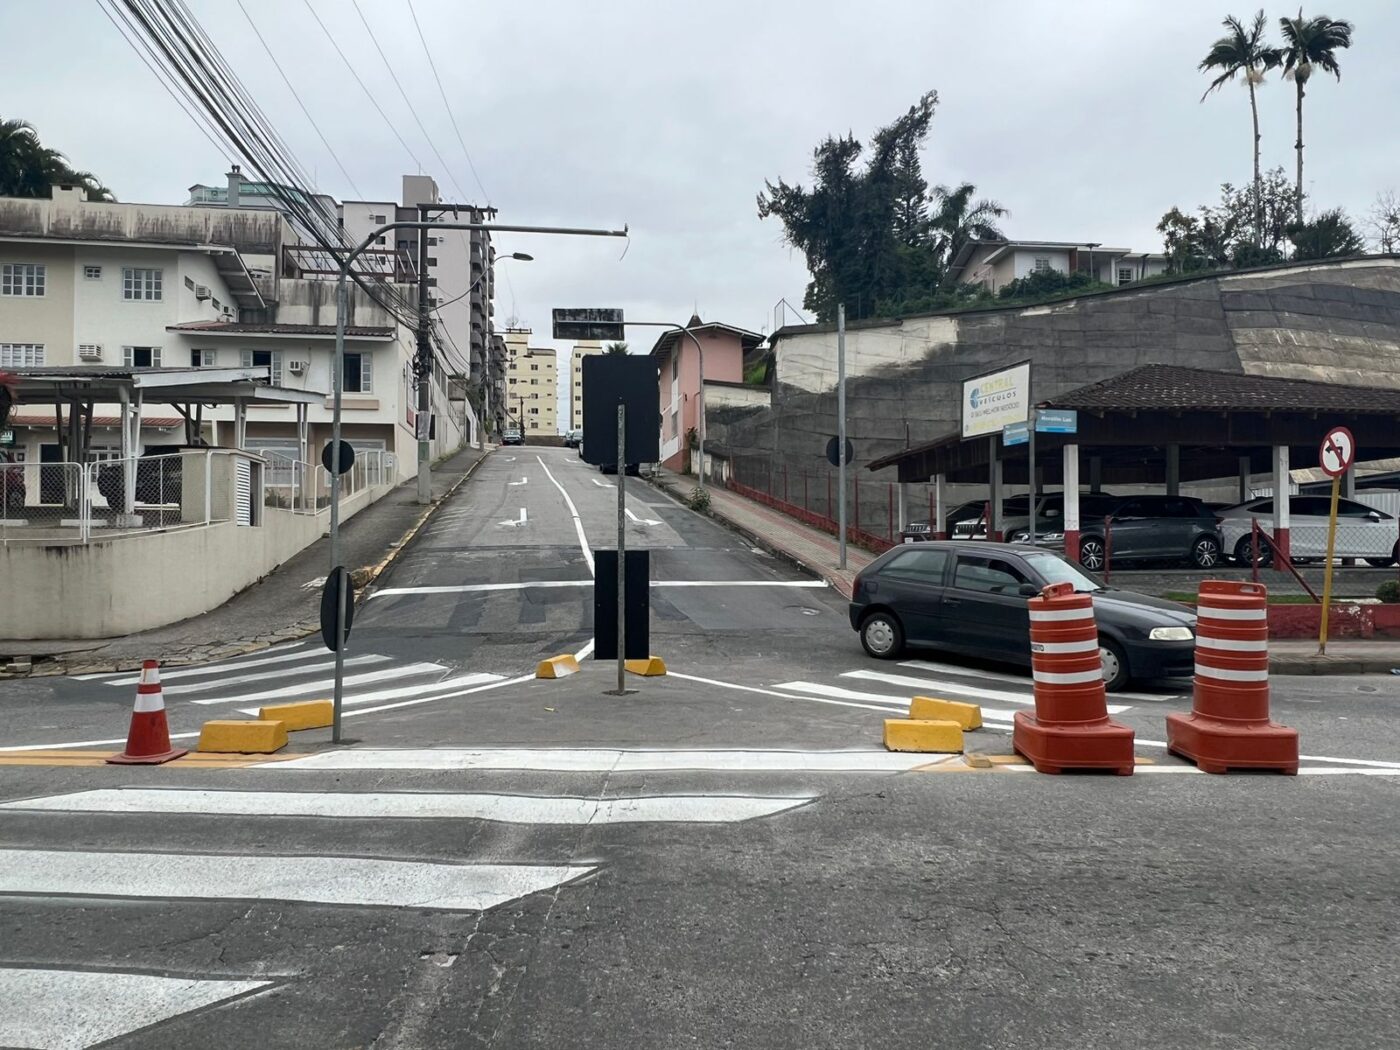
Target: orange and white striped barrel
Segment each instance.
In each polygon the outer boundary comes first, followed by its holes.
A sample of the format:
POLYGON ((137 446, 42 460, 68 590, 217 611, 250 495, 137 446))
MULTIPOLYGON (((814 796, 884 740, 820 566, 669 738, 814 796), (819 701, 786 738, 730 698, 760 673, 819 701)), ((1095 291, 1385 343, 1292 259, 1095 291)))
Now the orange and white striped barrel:
POLYGON ((1071 584, 1061 583, 1045 588, 1040 596, 1029 601, 1030 639, 1036 713, 1041 722, 1052 724, 1092 723, 1107 718, 1106 698, 1098 634, 1091 594, 1075 592, 1071 584))
POLYGON ((1201 716, 1238 721, 1267 721, 1269 716, 1269 673, 1267 607, 1267 590, 1263 584, 1227 581, 1202 581, 1198 592, 1194 688, 1194 711, 1201 716))

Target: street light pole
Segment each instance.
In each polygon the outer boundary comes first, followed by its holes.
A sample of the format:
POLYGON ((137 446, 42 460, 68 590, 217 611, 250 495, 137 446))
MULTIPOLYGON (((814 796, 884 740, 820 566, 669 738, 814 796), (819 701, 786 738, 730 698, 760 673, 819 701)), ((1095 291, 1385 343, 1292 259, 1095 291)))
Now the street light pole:
MULTIPOLYGON (((628 237, 628 230, 607 230, 484 223, 445 223, 421 221, 397 221, 379 227, 348 253, 339 265, 337 283, 336 336, 333 364, 333 407, 332 438, 335 457, 332 464, 338 468, 342 415, 343 366, 347 301, 347 279, 352 265, 382 234, 399 229, 415 229, 420 231, 420 242, 425 242, 428 228, 491 232, 547 234, 575 236, 628 237)), ((333 698, 333 742, 341 742, 341 713, 343 690, 344 623, 346 600, 336 601, 336 653, 333 698)), ((340 564, 339 513, 340 473, 333 469, 330 479, 330 579, 336 576, 340 564)), ((348 595, 348 582, 344 592, 348 595)))

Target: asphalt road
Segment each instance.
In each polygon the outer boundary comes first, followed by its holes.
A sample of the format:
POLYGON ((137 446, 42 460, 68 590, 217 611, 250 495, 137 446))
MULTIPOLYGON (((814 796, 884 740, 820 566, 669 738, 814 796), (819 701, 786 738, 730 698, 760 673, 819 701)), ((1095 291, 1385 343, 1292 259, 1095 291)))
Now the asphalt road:
MULTIPOLYGON (((0 1046, 243 1047, 875 1046, 1372 1048, 1400 1043, 1394 995, 1400 849, 1400 678, 1274 679, 1274 717, 1301 730, 1305 774, 1202 776, 1162 752, 1164 714, 1190 708, 1180 684, 1152 684, 1110 699, 1138 735, 1139 773, 1131 778, 986 770, 878 750, 881 723, 913 691, 980 699, 989 726, 969 736, 969 751, 1009 754, 1008 718, 1031 699, 1024 674, 920 653, 882 664, 863 656, 839 598, 632 478, 628 543, 652 548, 652 647, 675 672, 613 697, 611 666, 585 659, 582 674, 552 682, 525 677, 540 657, 586 650, 591 637, 590 552, 613 544, 615 483, 562 450, 500 449, 406 550, 357 617, 348 666, 347 748, 332 748, 324 730, 297 735, 298 759, 249 768, 115 768, 68 755, 77 743, 120 738, 131 703, 130 676, 0 683, 0 742, 9 747, 57 746, 51 759, 0 759, 0 1046)), ((319 689, 326 655, 307 644, 166 675, 173 730, 319 689)))

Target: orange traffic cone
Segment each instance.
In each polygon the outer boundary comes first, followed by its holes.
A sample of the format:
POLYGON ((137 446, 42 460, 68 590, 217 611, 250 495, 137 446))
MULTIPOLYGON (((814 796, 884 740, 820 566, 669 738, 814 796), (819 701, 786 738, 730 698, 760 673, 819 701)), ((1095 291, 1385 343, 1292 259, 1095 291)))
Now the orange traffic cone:
POLYGON ((147 660, 143 664, 125 751, 121 754, 107 758, 107 762, 117 764, 160 764, 188 754, 187 749, 172 749, 165 711, 157 661, 147 660))

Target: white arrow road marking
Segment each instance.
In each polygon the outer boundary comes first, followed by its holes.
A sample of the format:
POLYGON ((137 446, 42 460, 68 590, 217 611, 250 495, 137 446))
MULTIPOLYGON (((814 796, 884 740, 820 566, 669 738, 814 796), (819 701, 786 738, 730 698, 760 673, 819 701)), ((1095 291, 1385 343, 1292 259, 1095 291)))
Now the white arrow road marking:
POLYGON ((508 520, 497 523, 502 526, 519 527, 527 524, 527 510, 523 506, 520 510, 520 516, 518 520, 508 520))
POLYGON ((101 789, 2 804, 0 809, 127 814, 196 814, 222 816, 269 816, 370 819, 468 819, 523 824, 587 825, 648 822, 667 823, 728 823, 775 815, 813 801, 817 796, 686 795, 634 796, 600 799, 594 796, 542 796, 484 793, 380 792, 226 791, 134 788, 130 789, 101 789))
POLYGON ((662 524, 661 520, 639 518, 628 508, 624 507, 625 513, 629 520, 644 526, 650 526, 662 524))
POLYGON ((480 911, 570 881, 593 871, 592 867, 407 862, 338 856, 226 855, 27 850, 0 850, 0 893, 93 896, 148 899, 271 900, 381 907, 405 907, 455 911, 480 911))
POLYGON ((0 999, 6 1006, 0 1013, 0 1045, 49 1050, 81 1050, 204 1007, 270 987, 274 982, 262 980, 204 980, 131 973, 12 968, 0 968, 0 999))
POLYGON ((528 484, 528 477, 522 476, 518 482, 509 482, 508 485, 511 486, 520 486, 528 484))
POLYGON ((612 483, 605 482, 598 478, 593 478, 592 480, 595 485, 604 488, 611 489, 615 487, 612 483))

